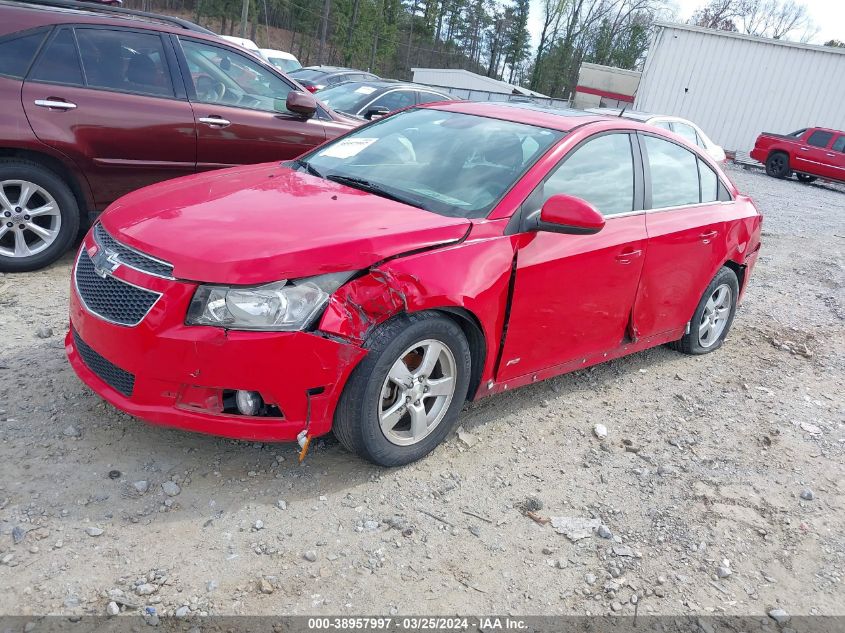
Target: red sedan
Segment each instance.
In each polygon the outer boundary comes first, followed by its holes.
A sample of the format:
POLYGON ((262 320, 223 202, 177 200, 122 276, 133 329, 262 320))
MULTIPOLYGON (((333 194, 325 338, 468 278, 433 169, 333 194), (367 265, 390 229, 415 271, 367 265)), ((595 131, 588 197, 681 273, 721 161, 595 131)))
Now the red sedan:
POLYGON ((422 458, 447 436, 465 402, 665 343, 686 354, 702 354, 718 349, 728 333, 760 248, 761 215, 706 154, 672 133, 627 119, 539 109, 529 105, 456 102, 407 110, 346 134, 291 162, 242 167, 170 181, 129 194, 112 205, 85 238, 74 266, 67 353, 80 378, 114 406, 150 422, 229 437, 266 441, 307 439, 333 431, 348 449, 381 465, 398 465, 422 458))

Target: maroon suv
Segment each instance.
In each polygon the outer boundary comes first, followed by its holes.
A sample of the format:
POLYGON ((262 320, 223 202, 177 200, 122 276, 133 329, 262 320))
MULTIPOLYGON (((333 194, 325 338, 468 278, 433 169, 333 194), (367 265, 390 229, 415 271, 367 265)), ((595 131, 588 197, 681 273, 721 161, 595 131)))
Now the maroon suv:
MULTIPOLYGON (((71 245, 82 223, 128 191, 169 178, 232 165, 289 159, 359 124, 324 107, 278 70, 200 27, 178 19, 64 1, 0 2, 0 271, 22 271, 40 268, 57 259, 71 245)), ((233 199, 232 212, 249 214, 233 199)))

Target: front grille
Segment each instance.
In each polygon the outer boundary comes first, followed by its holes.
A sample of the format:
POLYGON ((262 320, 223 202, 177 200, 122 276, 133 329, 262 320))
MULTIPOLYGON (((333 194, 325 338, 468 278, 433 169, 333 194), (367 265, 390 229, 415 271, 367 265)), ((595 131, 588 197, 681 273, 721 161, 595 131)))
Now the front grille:
POLYGON ((118 367, 106 359, 86 344, 73 328, 72 335, 76 349, 84 364, 96 375, 107 384, 125 396, 129 397, 133 394, 135 378, 133 374, 118 367))
POLYGON ((98 223, 94 228, 94 240, 102 247, 116 254, 117 261, 142 272, 165 278, 172 279, 173 268, 171 264, 158 260, 128 247, 116 240, 98 223))
POLYGON ((80 297, 88 311, 110 322, 127 326, 135 326, 144 318, 160 296, 160 294, 131 285, 109 275, 102 277, 98 275, 91 259, 83 247, 78 258, 75 275, 76 286, 80 297))

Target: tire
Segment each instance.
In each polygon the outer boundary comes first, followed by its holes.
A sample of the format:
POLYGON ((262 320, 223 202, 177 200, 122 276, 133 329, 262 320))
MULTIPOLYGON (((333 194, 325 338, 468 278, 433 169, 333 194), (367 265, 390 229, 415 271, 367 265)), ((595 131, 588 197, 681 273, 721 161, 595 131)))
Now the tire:
POLYGON ((0 218, 0 272, 22 272, 40 269, 54 262, 66 252, 77 235, 80 223, 80 213, 77 201, 70 188, 56 173, 36 163, 18 159, 0 159, 0 218), (33 210, 42 212, 38 216, 25 213, 33 210), (22 206, 18 205, 23 195, 27 197, 22 206))
POLYGON ((352 373, 341 396, 335 415, 333 430, 336 437, 349 451, 376 464, 388 467, 408 464, 425 456, 444 440, 453 428, 467 395, 471 371, 471 355, 468 343, 460 327, 450 319, 433 312, 398 316, 377 327, 363 346, 370 351, 352 373), (424 361, 429 350, 436 363, 423 382, 418 377, 425 374, 424 361), (422 414, 430 418, 429 426, 419 423, 415 438, 412 420, 422 420, 422 414), (451 396, 438 394, 426 395, 421 392, 445 391, 452 388, 451 396), (405 387, 400 386, 396 377, 405 377, 405 387), (383 430, 380 416, 385 416, 387 431, 383 430), (451 372, 452 378, 451 388, 446 379, 451 372), (413 389, 407 389, 407 384, 413 384, 413 389))
POLYGON ((795 175, 800 182, 808 184, 813 182, 817 180, 816 176, 799 173, 795 175))
POLYGON ((774 152, 767 158, 765 166, 767 175, 780 179, 787 178, 790 174, 789 159, 788 155, 782 152, 774 152))
POLYGON ((730 268, 722 267, 705 290, 690 322, 690 331, 679 340, 669 344, 671 348, 683 353, 693 355, 699 355, 709 353, 719 349, 731 328, 736 311, 739 292, 739 286, 736 274, 730 268), (722 291, 726 288, 729 295, 725 304, 727 312, 723 312, 721 319, 711 312, 709 303, 711 298, 715 298, 717 291, 722 291), (709 320, 711 324, 709 328, 705 326, 705 320, 709 320), (716 322, 714 326, 712 319, 716 322))

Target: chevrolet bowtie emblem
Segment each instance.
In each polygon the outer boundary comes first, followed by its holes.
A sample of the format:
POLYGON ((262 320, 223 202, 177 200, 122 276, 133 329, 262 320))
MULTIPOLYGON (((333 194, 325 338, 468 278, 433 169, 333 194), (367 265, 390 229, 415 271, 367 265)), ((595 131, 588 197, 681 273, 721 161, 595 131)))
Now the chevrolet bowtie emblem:
POLYGON ((120 267, 121 263, 118 259, 118 253, 114 251, 100 246, 91 258, 96 273, 103 278, 114 273, 120 267))

